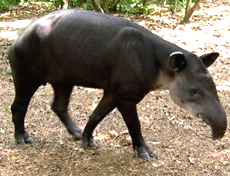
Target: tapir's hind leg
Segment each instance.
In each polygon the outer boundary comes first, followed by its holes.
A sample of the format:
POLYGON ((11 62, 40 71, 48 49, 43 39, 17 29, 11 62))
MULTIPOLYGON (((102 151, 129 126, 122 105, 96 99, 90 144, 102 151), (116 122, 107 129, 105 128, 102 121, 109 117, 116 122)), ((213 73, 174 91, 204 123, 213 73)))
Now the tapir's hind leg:
POLYGON ((102 121, 105 116, 115 108, 115 104, 114 102, 111 94, 107 93, 104 92, 104 94, 98 105, 90 117, 88 122, 87 123, 83 133, 82 140, 82 146, 85 150, 86 149, 90 147, 92 148, 96 148, 98 145, 94 140, 92 136, 92 134, 97 125, 102 121))
POLYGON ((12 118, 15 128, 15 138, 18 144, 25 145, 25 143, 34 143, 34 142, 33 138, 29 136, 29 135, 25 130, 24 123, 25 117, 27 110, 28 105, 31 99, 31 98, 35 92, 41 84, 38 84, 35 79, 33 82, 30 82, 26 79, 20 80, 19 82, 18 78, 14 78, 15 92, 15 98, 13 103, 11 107, 12 114, 12 118))
POLYGON ((80 128, 76 126, 74 122, 71 118, 68 112, 68 108, 69 100, 73 87, 73 85, 63 84, 59 83, 61 84, 52 84, 54 91, 55 95, 54 100, 52 106, 52 108, 54 111, 58 116, 65 126, 70 134, 77 140, 81 139, 82 135, 82 132, 80 128))

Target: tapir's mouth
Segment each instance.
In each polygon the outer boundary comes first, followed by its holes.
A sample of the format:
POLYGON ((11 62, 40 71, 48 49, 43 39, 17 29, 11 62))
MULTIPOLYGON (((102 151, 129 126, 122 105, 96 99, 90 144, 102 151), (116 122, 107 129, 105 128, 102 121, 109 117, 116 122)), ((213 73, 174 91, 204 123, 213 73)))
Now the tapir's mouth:
POLYGON ((204 122, 211 127, 212 131, 212 136, 211 136, 213 140, 219 139, 219 138, 223 137, 223 136, 225 132, 226 128, 225 127, 223 131, 223 129, 219 129, 215 127, 215 124, 214 124, 210 121, 208 117, 201 113, 196 116, 199 118, 204 122))
POLYGON ((208 118, 204 115, 200 113, 200 114, 197 115, 198 117, 199 118, 208 125, 211 126, 211 124, 208 118))

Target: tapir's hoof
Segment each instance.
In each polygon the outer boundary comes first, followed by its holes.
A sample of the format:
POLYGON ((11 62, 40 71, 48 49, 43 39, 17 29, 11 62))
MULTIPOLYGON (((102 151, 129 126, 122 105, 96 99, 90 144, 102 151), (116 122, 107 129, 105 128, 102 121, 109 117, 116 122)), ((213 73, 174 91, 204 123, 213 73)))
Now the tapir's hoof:
POLYGON ((143 146, 139 147, 134 147, 134 155, 135 157, 139 157, 146 161, 148 161, 152 158, 153 158, 157 159, 158 157, 158 155, 154 152, 147 146, 143 146))
POLYGON ((98 144, 92 137, 90 140, 84 140, 83 138, 82 143, 82 145, 81 145, 83 149, 88 149, 89 148, 94 149, 98 148, 99 145, 98 144))
POLYGON ((15 134, 15 137, 16 141, 19 145, 23 145, 24 146, 26 144, 31 144, 35 143, 34 139, 30 136, 29 135, 26 131, 24 134, 15 134))
POLYGON ((70 133, 73 137, 75 140, 81 140, 82 138, 82 130, 81 129, 77 129, 75 130, 73 131, 75 132, 70 132, 70 133))

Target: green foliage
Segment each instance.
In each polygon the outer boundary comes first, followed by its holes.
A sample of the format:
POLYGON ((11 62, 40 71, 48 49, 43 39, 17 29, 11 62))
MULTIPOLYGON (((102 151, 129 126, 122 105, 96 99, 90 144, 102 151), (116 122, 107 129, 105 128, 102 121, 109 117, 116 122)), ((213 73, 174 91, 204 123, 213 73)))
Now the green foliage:
MULTIPOLYGON (((93 7, 90 0, 69 0, 69 8, 74 8, 78 7, 76 8, 81 8, 89 10, 93 10, 93 7)), ((57 8, 61 7, 62 0, 47 0, 53 2, 53 5, 57 8)))
POLYGON ((7 11, 9 8, 10 4, 8 0, 1 0, 0 3, 0 11, 7 11))
POLYGON ((152 10, 154 10, 154 6, 151 6, 143 5, 143 2, 140 0, 122 0, 124 1, 119 1, 121 2, 117 5, 118 11, 125 13, 136 14, 140 14, 144 13, 145 14, 150 14, 148 13, 152 10))
MULTIPOLYGON (((149 5, 148 7, 146 1, 148 0, 98 0, 105 11, 108 9, 111 12, 118 12, 134 14, 143 14, 141 13, 147 14, 154 10, 155 9, 155 5, 149 5), (143 5, 144 4, 146 5, 143 5)), ((74 7, 81 8, 88 10, 92 10, 94 9, 92 5, 91 0, 69 0, 69 7, 72 8, 76 8, 74 7)), ((61 3, 61 0, 53 0, 55 7, 60 7, 61 3)))
POLYGON ((24 3, 30 0, 0 0, 0 12, 9 10, 10 6, 15 5, 19 3, 24 3))
MULTIPOLYGON (((69 4, 70 8, 79 7, 83 6, 85 3, 90 3, 90 0, 69 0, 69 4)), ((59 0, 60 2, 61 5, 61 0, 59 0)))
MULTIPOLYGON (((98 0, 103 9, 106 13, 113 12, 119 12, 133 14, 148 14, 152 11, 155 11, 157 4, 162 4, 162 3, 167 5, 173 14, 176 10, 181 10, 185 8, 187 0, 135 0, 98 0)), ((0 0, 0 12, 2 11, 6 11, 10 9, 10 6, 19 4, 19 3, 23 4, 29 1, 44 1, 49 5, 57 7, 55 8, 60 8, 62 3, 63 3, 62 0, 0 0)), ((91 0, 69 0, 69 8, 80 8, 90 10, 94 10, 91 0)), ((192 2, 196 2, 196 0, 192 0, 192 2)))
POLYGON ((60 5, 61 7, 61 0, 53 0, 53 4, 57 9, 60 5))
POLYGON ((91 2, 91 0, 77 0, 75 1, 79 1, 77 5, 76 3, 76 7, 80 7, 87 10, 94 10, 93 6, 91 2))
POLYGON ((186 0, 170 0, 168 1, 169 7, 169 8, 172 12, 173 14, 175 11, 176 10, 181 10, 185 8, 186 4, 186 0))

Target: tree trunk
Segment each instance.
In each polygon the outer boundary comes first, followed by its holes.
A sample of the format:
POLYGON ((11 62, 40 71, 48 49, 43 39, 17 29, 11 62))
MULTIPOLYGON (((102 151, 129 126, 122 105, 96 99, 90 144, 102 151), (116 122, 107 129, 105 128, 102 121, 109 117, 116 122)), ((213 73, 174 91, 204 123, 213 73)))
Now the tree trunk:
POLYGON ((104 13, 104 11, 100 5, 100 3, 96 0, 91 0, 93 6, 96 11, 99 12, 104 13))
POLYGON ((185 13, 183 21, 183 23, 187 23, 194 12, 199 6, 201 1, 202 0, 197 0, 192 8, 191 7, 191 1, 193 0, 187 0, 186 9, 185 8, 185 13))
POLYGON ((62 0, 61 3, 61 9, 68 9, 69 4, 69 0, 62 0))
POLYGON ((110 13, 108 8, 107 1, 108 0, 102 0, 102 3, 105 13, 108 14, 110 13))
POLYGON ((185 11, 184 18, 183 19, 183 23, 187 22, 188 20, 187 16, 188 18, 188 12, 191 8, 191 4, 192 0, 187 0, 185 11))

